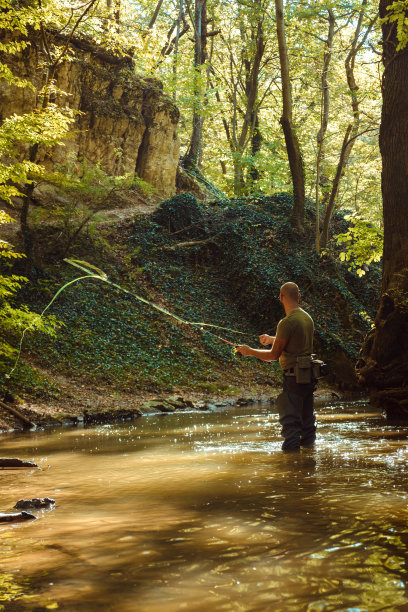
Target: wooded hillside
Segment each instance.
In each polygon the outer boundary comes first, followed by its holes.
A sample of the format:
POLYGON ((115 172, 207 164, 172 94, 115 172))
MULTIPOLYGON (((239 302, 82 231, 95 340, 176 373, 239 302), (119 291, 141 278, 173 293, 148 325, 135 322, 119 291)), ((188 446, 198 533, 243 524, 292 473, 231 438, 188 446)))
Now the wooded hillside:
MULTIPOLYGON (((275 279, 297 278, 318 321, 318 340, 321 350, 343 367, 339 380, 353 385, 352 363, 373 317, 374 292, 366 303, 363 290, 377 286, 375 263, 381 256, 383 226, 380 192, 380 153, 378 147, 382 84, 380 25, 388 42, 393 35, 395 52, 388 45, 384 62, 399 68, 405 45, 404 10, 400 6, 382 7, 383 22, 379 22, 377 5, 368 0, 310 5, 301 0, 290 5, 262 0, 236 2, 139 0, 135 2, 91 0, 83 5, 53 0, 38 5, 34 0, 10 5, 3 0, 1 63, 3 105, 1 112, 1 195, 5 204, 0 223, 8 222, 14 206, 20 224, 16 240, 8 230, 2 243, 5 265, 2 278, 5 341, 4 358, 10 361, 20 329, 38 319, 17 304, 27 298, 35 310, 35 294, 42 302, 44 285, 56 286, 55 265, 65 257, 78 255, 88 240, 91 258, 98 260, 99 250, 91 247, 109 210, 119 218, 130 219, 134 213, 152 211, 166 193, 193 191, 206 205, 194 205, 204 220, 191 236, 184 226, 175 231, 180 244, 163 244, 159 248, 145 242, 140 251, 172 269, 175 257, 195 257, 196 266, 217 271, 224 281, 233 268, 237 279, 227 287, 250 326, 269 319, 268 308, 276 316, 276 305, 267 301, 275 279), (328 283, 328 302, 314 303, 314 277, 319 278, 319 296, 328 283), (331 295, 343 313, 338 323, 321 312, 331 310, 331 295), (12 301, 25 275, 32 285, 12 301), (231 262, 220 248, 220 243, 236 250, 231 262), (237 225, 230 228, 228 215, 239 210, 237 225), (21 261, 8 242, 12 241, 25 255, 21 261), (227 241, 227 227, 240 244, 227 241), (363 278, 356 296, 356 274, 363 278), (245 223, 251 232, 241 236, 245 223), (276 234, 275 217, 281 220, 276 234)), ((125 282, 136 280, 148 291, 150 263, 140 255, 136 264, 140 278, 131 280, 128 270, 123 271, 125 282)), ((382 116, 382 157, 387 153, 386 137, 398 119, 392 109, 382 116)), ((55 335, 55 320, 43 318, 35 325, 55 335)), ((120 258, 121 242, 111 244, 111 263, 120 258)), ((390 184, 392 164, 385 166, 383 185, 390 184)), ((387 278, 402 271, 387 268, 387 278)), ((388 77, 388 92, 397 92, 388 77)), ((126 252, 127 264, 137 257, 126 252)))

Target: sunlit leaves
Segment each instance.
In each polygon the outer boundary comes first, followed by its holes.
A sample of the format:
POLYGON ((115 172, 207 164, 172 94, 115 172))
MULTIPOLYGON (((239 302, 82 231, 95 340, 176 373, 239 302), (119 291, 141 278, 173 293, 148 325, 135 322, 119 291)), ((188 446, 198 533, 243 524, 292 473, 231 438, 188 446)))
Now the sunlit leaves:
POLYGON ((13 201, 12 198, 22 195, 18 187, 9 183, 26 183, 31 182, 29 174, 41 175, 42 167, 31 162, 23 161, 8 165, 0 162, 0 198, 12 205, 13 201))
POLYGON ((397 52, 405 48, 408 43, 408 0, 398 0, 393 2, 387 7, 388 11, 388 15, 384 18, 384 22, 397 23, 397 32, 398 44, 396 50, 397 52))
POLYGON ((364 276, 368 270, 368 266, 373 262, 380 262, 382 255, 383 235, 383 231, 371 223, 357 215, 346 217, 352 222, 347 232, 336 236, 337 243, 347 249, 340 253, 340 260, 349 263, 349 268, 356 271, 359 276, 364 276))
MULTIPOLYGON (((51 334, 55 334, 56 321, 54 317, 41 318, 38 314, 31 312, 25 305, 18 308, 11 306, 10 300, 27 280, 24 276, 14 274, 6 276, 0 274, 0 331, 3 339, 0 345, 0 357, 10 357, 15 351, 11 342, 20 340, 18 335, 26 328, 51 334)), ((3 240, 0 240, 0 259, 17 258, 22 256, 12 251, 12 245, 3 240)), ((4 211, 0 211, 0 225, 10 222, 11 218, 4 211)))
POLYGON ((34 89, 33 85, 27 80, 18 77, 13 74, 9 67, 4 64, 0 63, 0 78, 5 79, 9 83, 15 86, 25 88, 23 87, 28 87, 34 89))
POLYGON ((15 114, 4 120, 0 128, 0 147, 3 149, 12 149, 15 142, 19 141, 30 145, 40 143, 46 146, 51 146, 61 142, 67 135, 68 130, 74 119, 74 110, 67 108, 61 109, 54 104, 50 104, 45 108, 23 115, 17 115, 15 114))
POLYGON ((14 219, 3 210, 0 210, 0 225, 5 223, 9 223, 14 221, 14 219))

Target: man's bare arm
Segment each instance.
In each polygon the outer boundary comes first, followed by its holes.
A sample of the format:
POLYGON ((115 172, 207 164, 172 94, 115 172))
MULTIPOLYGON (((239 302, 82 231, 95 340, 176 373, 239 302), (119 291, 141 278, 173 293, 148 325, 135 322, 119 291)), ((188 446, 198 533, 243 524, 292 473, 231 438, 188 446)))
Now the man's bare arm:
POLYGON ((246 345, 239 345, 236 350, 244 356, 252 356, 266 362, 270 361, 274 361, 278 360, 288 341, 287 339, 277 338, 275 336, 272 348, 270 350, 256 349, 250 347, 246 345))

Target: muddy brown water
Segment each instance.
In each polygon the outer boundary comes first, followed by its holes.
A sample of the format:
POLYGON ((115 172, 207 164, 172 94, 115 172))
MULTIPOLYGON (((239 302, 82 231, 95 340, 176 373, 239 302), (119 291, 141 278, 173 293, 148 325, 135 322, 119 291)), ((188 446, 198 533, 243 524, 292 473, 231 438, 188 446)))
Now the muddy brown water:
POLYGON ((323 403, 318 406, 319 438, 316 449, 288 455, 281 452, 280 428, 272 405, 255 405, 219 411, 143 417, 135 422, 91 428, 69 428, 2 437, 2 456, 16 456, 37 461, 42 470, 1 471, 1 511, 9 511, 19 498, 53 496, 57 503, 53 511, 34 510, 39 519, 31 522, 0 526, 0 610, 47 610, 136 612, 186 611, 325 611, 408 610, 408 509, 407 505, 408 427, 390 425, 365 402, 346 403, 323 403))

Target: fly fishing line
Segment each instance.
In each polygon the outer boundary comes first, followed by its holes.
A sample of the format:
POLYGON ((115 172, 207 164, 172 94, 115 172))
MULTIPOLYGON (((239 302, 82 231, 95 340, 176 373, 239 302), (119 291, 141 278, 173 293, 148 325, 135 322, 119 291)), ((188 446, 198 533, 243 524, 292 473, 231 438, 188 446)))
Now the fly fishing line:
POLYGON ((93 280, 99 280, 136 299, 140 302, 154 309, 184 325, 188 325, 197 328, 204 333, 208 334, 229 345, 235 348, 235 344, 223 338, 207 328, 217 329, 227 331, 234 334, 247 335, 243 332, 229 328, 203 322, 188 321, 166 309, 146 299, 114 282, 110 281, 106 273, 99 268, 85 261, 66 258, 65 262, 87 273, 66 283, 58 290, 44 309, 30 324, 26 326, 22 332, 17 351, 17 356, 14 364, 10 372, 4 376, 9 379, 15 370, 19 362, 22 350, 23 341, 27 332, 35 328, 37 321, 38 323, 60 294, 67 288, 75 283, 86 279, 93 280))

